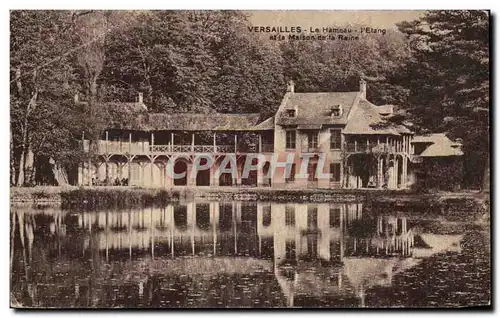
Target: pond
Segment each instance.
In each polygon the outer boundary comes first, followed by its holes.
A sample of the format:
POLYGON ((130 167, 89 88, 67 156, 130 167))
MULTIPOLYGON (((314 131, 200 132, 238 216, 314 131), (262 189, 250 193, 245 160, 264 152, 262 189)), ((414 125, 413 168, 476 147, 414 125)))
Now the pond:
POLYGON ((471 215, 462 216, 414 211, 403 206, 388 208, 362 202, 336 203, 291 203, 190 201, 177 202, 161 207, 147 207, 118 210, 64 210, 57 208, 38 209, 22 206, 11 206, 11 304, 15 307, 169 308, 218 307, 331 307, 437 307, 482 306, 490 304, 490 247, 489 228, 475 225, 471 215))

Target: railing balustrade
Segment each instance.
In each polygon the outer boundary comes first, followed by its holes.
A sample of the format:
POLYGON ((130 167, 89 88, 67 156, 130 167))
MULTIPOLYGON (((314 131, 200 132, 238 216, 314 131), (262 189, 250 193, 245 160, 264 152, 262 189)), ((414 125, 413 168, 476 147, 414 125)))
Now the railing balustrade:
POLYGON ((233 153, 235 152, 235 148, 234 145, 217 145, 216 148, 216 152, 221 153, 233 153))
MULTIPOLYGON (((177 152, 192 153, 190 152, 201 153, 235 153, 235 145, 172 145, 168 144, 158 145, 150 145, 146 142, 136 142, 130 143, 127 141, 111 141, 99 140, 97 143, 97 152, 101 154, 141 154, 177 152)), ((254 144, 242 145, 237 148, 239 153, 254 153, 258 152, 258 145, 254 144)), ((269 152, 273 152, 274 144, 262 144, 262 151, 269 152)), ((88 152, 90 148, 88 139, 83 142, 83 147, 84 151, 88 152)))
POLYGON ((364 142, 354 143, 349 142, 344 144, 344 149, 346 152, 365 153, 395 153, 396 151, 396 147, 391 145, 374 143, 368 143, 364 142))

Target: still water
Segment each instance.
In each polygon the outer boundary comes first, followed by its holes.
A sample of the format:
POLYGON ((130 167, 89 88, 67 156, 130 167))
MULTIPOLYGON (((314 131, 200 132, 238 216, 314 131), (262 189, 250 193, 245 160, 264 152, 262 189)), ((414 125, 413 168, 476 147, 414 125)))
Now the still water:
POLYGON ((488 305, 490 297, 490 253, 488 230, 474 225, 469 218, 405 211, 405 207, 378 209, 361 203, 291 204, 260 202, 200 202, 174 203, 164 207, 148 207, 123 210, 73 211, 11 207, 11 304, 16 307, 149 307, 158 308, 181 307, 445 307, 488 305))

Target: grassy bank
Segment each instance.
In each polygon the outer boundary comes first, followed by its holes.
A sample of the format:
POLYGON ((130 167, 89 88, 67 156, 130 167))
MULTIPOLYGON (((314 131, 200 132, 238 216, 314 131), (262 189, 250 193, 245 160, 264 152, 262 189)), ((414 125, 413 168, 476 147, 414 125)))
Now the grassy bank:
POLYGON ((462 203, 469 207, 475 202, 489 205, 489 199, 487 195, 475 192, 459 192, 418 194, 407 191, 351 189, 286 189, 231 187, 178 187, 167 189, 144 188, 112 186, 108 187, 49 187, 11 188, 11 202, 17 203, 61 205, 65 207, 81 206, 94 207, 119 207, 133 205, 165 204, 171 201, 197 198, 206 200, 223 201, 253 201, 296 202, 373 202, 379 204, 412 206, 417 210, 420 206, 439 205, 456 205, 462 203))

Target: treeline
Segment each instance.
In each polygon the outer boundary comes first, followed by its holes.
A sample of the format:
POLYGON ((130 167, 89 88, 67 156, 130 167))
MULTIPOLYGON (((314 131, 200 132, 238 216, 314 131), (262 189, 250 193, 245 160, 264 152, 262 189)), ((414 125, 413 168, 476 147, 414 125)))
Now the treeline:
POLYGON ((273 42, 248 32, 249 18, 243 12, 227 11, 11 11, 11 183, 16 186, 65 182, 59 176, 77 168, 76 164, 86 157, 77 145, 83 130, 95 138, 100 135, 108 118, 117 116, 99 105, 108 101, 134 101, 139 91, 144 94, 144 101, 151 112, 195 112, 199 113, 224 112, 260 112, 263 119, 274 114, 285 92, 286 82, 293 78, 298 92, 357 90, 359 78, 363 77, 369 81, 368 97, 372 102, 398 104, 418 131, 445 132, 464 139, 468 172, 466 180, 469 187, 482 184, 488 153, 488 114, 489 68, 488 60, 489 18, 487 13, 472 11, 429 12, 418 21, 402 22, 398 27, 384 35, 367 35, 356 41, 307 41, 273 42), (83 103, 73 103, 76 92, 83 103))

